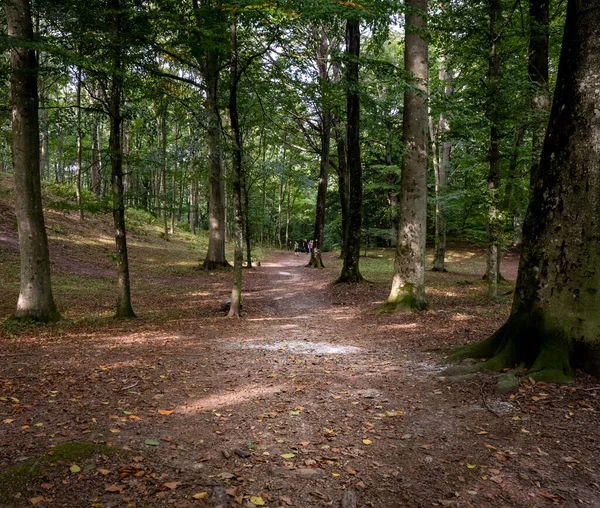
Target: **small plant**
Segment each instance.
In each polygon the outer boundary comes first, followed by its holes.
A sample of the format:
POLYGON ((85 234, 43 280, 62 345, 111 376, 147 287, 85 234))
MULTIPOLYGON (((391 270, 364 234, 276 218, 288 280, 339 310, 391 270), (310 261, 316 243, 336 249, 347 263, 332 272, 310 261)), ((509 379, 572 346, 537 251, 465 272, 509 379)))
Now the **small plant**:
POLYGON ((57 234, 60 234, 62 232, 60 224, 55 224, 53 227, 53 232, 57 234))

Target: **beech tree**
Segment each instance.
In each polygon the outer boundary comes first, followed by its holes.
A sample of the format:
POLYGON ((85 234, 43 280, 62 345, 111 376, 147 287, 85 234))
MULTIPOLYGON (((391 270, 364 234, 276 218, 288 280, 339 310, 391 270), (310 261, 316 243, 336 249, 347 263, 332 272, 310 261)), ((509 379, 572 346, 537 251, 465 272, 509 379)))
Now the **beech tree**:
POLYGON ((406 21, 405 69, 411 80, 410 87, 406 90, 404 98, 403 129, 403 140, 406 152, 402 164, 400 207, 400 218, 392 284, 390 294, 386 303, 387 307, 400 307, 422 310, 427 307, 424 276, 425 272, 425 251, 427 200, 427 133, 428 125, 427 102, 428 62, 428 45, 425 32, 426 28, 427 0, 409 0, 407 4, 406 21))
POLYGON ((5 0, 4 5, 9 35, 13 40, 14 47, 10 50, 12 110, 12 157, 15 187, 15 209, 18 227, 20 258, 20 290, 15 314, 16 318, 46 322, 59 320, 60 316, 54 302, 51 286, 49 253, 42 206, 40 174, 40 145, 39 132, 37 66, 35 51, 30 47, 34 39, 30 5, 28 0, 5 0))
POLYGON ((529 368, 528 374, 537 380, 564 381, 570 378, 573 367, 580 367, 593 374, 600 375, 600 322, 597 318, 597 310, 600 304, 600 274, 597 245, 600 240, 600 122, 597 91, 600 87, 600 0, 569 0, 556 87, 548 128, 539 164, 531 175, 532 198, 526 216, 522 249, 517 282, 511 313, 506 323, 494 334, 482 342, 460 348, 453 353, 452 358, 468 356, 491 358, 482 366, 494 369, 509 368, 522 363, 529 368))

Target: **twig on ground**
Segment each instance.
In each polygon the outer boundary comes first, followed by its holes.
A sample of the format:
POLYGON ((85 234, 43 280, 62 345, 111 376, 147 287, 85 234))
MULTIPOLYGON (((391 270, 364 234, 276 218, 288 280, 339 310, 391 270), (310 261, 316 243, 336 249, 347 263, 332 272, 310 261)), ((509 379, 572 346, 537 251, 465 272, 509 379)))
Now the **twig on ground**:
POLYGON ((121 388, 121 391, 127 390, 132 388, 138 385, 140 381, 138 380, 132 384, 125 387, 121 388))

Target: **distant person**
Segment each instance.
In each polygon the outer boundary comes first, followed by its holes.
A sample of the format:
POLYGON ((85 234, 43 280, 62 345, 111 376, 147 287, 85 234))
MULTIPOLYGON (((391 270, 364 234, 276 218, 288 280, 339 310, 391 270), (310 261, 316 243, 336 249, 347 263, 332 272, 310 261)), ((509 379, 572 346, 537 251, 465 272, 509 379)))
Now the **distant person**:
POLYGON ((308 254, 308 242, 305 238, 303 241, 303 252, 307 254, 308 254))
POLYGON ((299 245, 297 241, 294 243, 294 247, 295 255, 297 256, 299 255, 298 250, 299 252, 299 245))
POLYGON ((311 254, 312 254, 313 242, 311 239, 308 243, 308 253, 311 254))

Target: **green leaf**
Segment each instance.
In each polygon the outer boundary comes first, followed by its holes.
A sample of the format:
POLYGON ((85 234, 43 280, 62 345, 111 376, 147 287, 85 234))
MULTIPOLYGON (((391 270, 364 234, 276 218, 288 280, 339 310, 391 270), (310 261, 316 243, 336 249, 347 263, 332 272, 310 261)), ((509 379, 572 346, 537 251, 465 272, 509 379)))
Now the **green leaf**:
POLYGON ((143 442, 147 445, 152 446, 159 446, 160 443, 157 441, 153 439, 147 439, 143 442))
POLYGON ((70 471, 73 473, 78 473, 82 470, 81 469, 78 465, 75 464, 70 467, 70 471))

